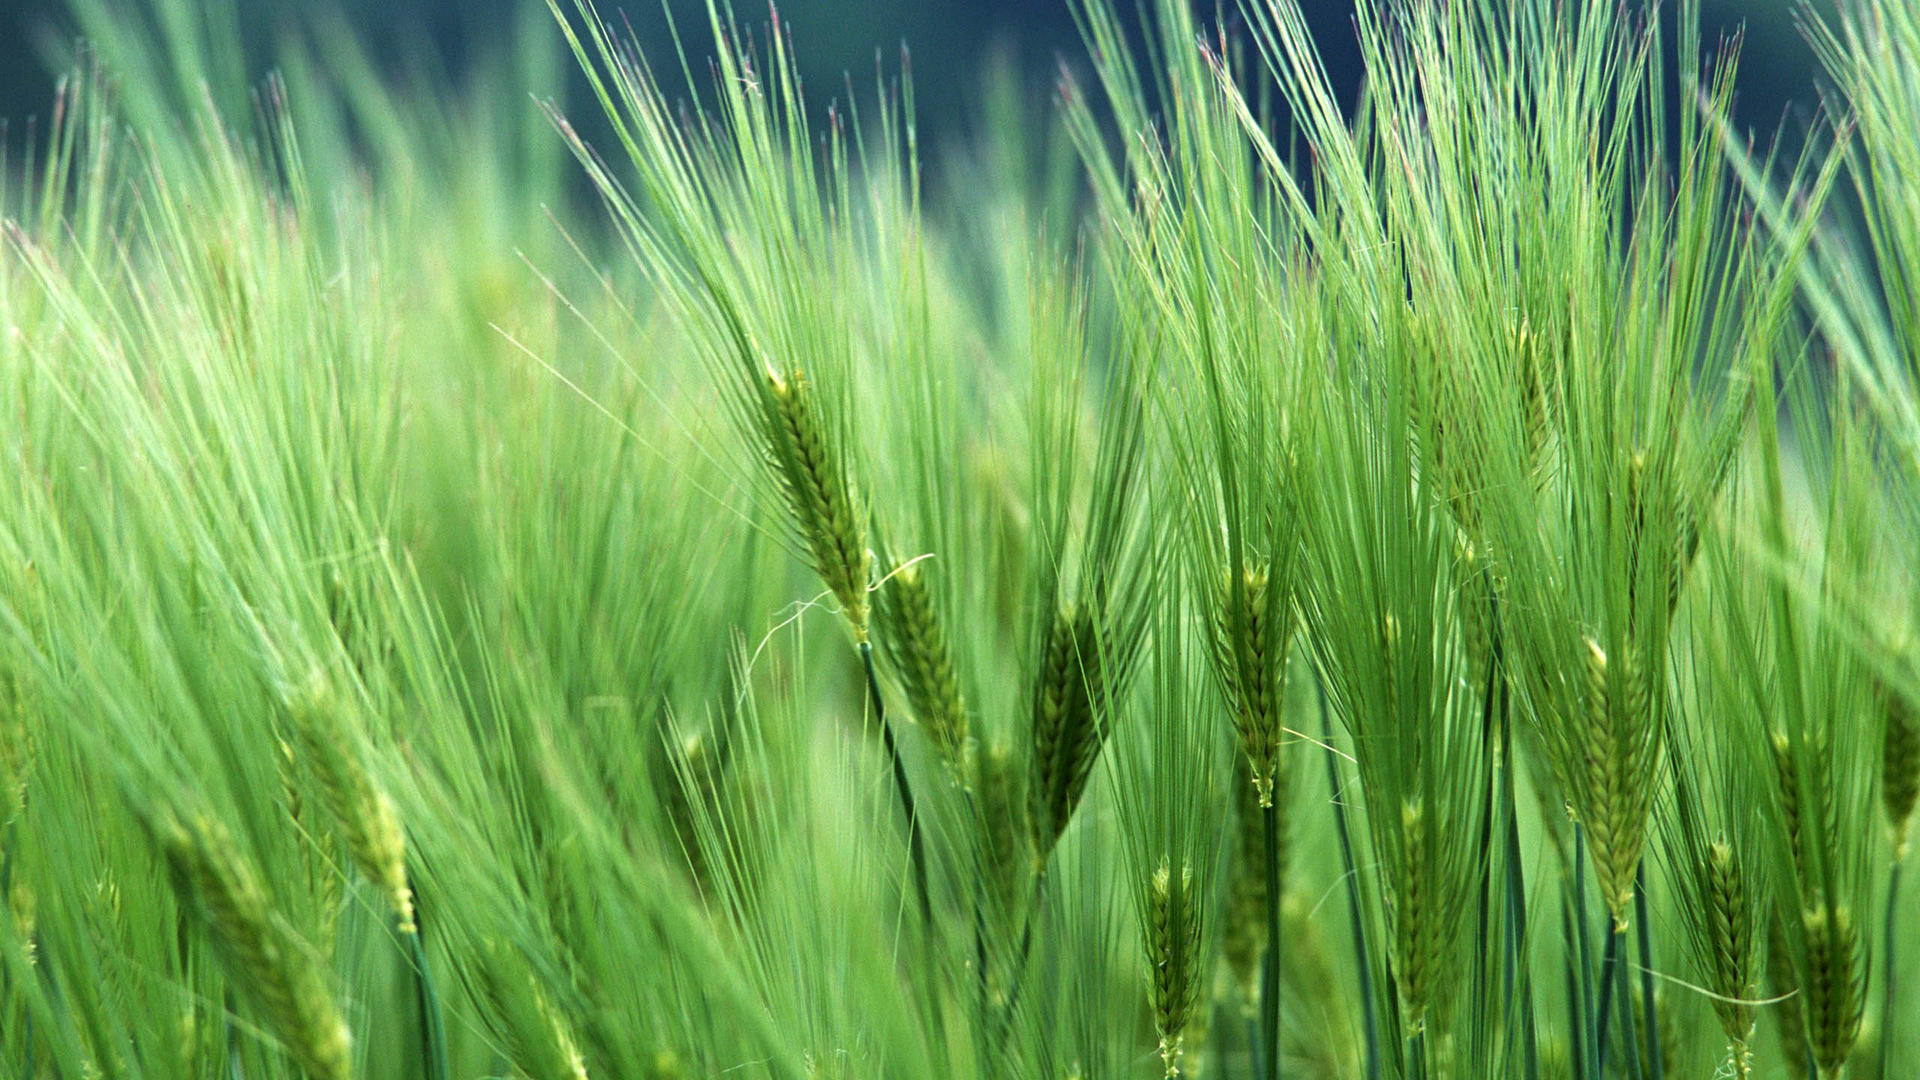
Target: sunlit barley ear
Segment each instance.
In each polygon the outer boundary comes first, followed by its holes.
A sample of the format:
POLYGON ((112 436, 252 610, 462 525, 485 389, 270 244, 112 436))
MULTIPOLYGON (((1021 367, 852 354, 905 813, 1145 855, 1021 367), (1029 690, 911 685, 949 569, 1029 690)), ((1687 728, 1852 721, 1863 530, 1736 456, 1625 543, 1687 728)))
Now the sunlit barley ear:
POLYGON ((256 873, 221 824, 201 815, 186 823, 170 818, 156 825, 157 837, 182 899, 197 903, 212 936, 226 957, 244 999, 258 1009, 267 1027, 305 1073, 316 1080, 347 1080, 351 1075, 350 1035, 308 946, 273 909, 256 873))
POLYGON ((1895 862, 1904 860, 1908 848, 1911 824, 1916 805, 1920 800, 1920 715, 1905 696, 1880 686, 1877 694, 1883 723, 1881 765, 1882 804, 1892 836, 1895 862))
POLYGON ((540 987, 537 980, 532 980, 532 990, 537 1008, 545 1020, 550 1042, 550 1050, 558 1070, 549 1074, 569 1080, 590 1080, 585 1059, 573 1030, 567 1019, 550 1001, 540 987))
POLYGON ((1041 648, 1032 704, 1031 765, 1028 790, 1029 818, 1036 866, 1043 866, 1067 826, 1084 793, 1104 737, 1100 710, 1103 706, 1103 660, 1099 623, 1089 607, 1068 603, 1057 610, 1046 631, 1041 648))
POLYGON ((769 457, 813 569, 834 596, 857 642, 869 641, 869 580, 872 560, 848 471, 837 444, 830 434, 804 370, 796 368, 784 374, 768 371, 767 400, 770 404, 764 432, 769 457))
POLYGON ((1545 349, 1530 323, 1524 316, 1509 329, 1509 338, 1519 372, 1519 382, 1531 476, 1538 487, 1544 487, 1551 476, 1550 444, 1553 422, 1549 409, 1547 386, 1551 373, 1542 370, 1546 360, 1545 349))
MULTIPOLYGON (((1479 548, 1464 530, 1456 530, 1454 550, 1459 597, 1455 607, 1461 628, 1461 636, 1469 674, 1475 687, 1482 687, 1492 663, 1494 620, 1492 583, 1479 548)), ((1496 754, 1505 752, 1506 748, 1495 744, 1492 748, 1496 754)))
POLYGON ((1857 928, 1851 913, 1845 905, 1834 906, 1821 901, 1802 912, 1806 957, 1806 971, 1803 992, 1806 999, 1807 1041, 1822 1077, 1837 1077, 1844 1068, 1860 1032, 1865 1000, 1864 974, 1857 928))
POLYGON ((1627 926, 1639 865, 1650 822, 1651 787, 1645 784, 1636 755, 1652 751, 1621 732, 1636 730, 1638 713, 1627 713, 1625 719, 1618 710, 1645 709, 1646 701, 1630 660, 1617 675, 1600 644, 1589 637, 1587 645, 1587 714, 1584 737, 1585 828, 1601 892, 1617 929, 1627 926), (1616 702, 1613 687, 1627 691, 1616 702))
POLYGON ((405 837, 391 800, 377 785, 346 728, 349 717, 323 677, 316 677, 290 697, 286 709, 300 753, 315 781, 323 808, 340 836, 350 858, 366 878, 376 886, 395 915, 402 933, 416 933, 414 898, 407 874, 405 837))
POLYGON ((1200 961, 1201 931, 1200 909, 1191 866, 1183 864, 1177 872, 1164 860, 1148 881, 1146 941, 1152 1010, 1167 1078, 1178 1077, 1182 1045, 1195 1011, 1202 979, 1200 961))
POLYGON ((1271 581, 1268 561, 1248 559, 1236 572, 1227 573, 1212 602, 1211 637, 1213 665, 1225 693, 1242 755, 1262 808, 1273 806, 1285 783, 1281 753, 1281 710, 1292 631, 1289 605, 1279 602, 1281 585, 1271 581))
POLYGON ((967 707, 954 666, 948 633, 936 610, 934 598, 918 564, 910 563, 892 573, 877 591, 877 615, 884 628, 880 641, 906 694, 909 711, 929 737, 954 783, 966 784, 964 764, 969 738, 967 707))
POLYGON ((670 1050, 660 1050, 655 1052, 647 1066, 643 1080, 685 1080, 690 1075, 683 1066, 679 1056, 670 1050))

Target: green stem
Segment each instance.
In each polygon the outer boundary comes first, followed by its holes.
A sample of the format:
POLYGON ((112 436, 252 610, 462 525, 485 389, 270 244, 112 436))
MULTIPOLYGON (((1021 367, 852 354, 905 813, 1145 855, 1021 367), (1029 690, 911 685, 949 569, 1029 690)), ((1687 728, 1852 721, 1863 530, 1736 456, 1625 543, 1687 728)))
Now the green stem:
POLYGON ((1660 1046, 1658 1013, 1656 1007, 1651 931, 1651 923, 1643 862, 1639 871, 1635 894, 1637 938, 1641 965, 1641 990, 1647 1030, 1645 1041, 1646 1059, 1651 1080, 1663 1080, 1664 1067, 1660 1046))
POLYGON ((1586 1080, 1590 1060, 1587 1043, 1590 1021, 1586 996, 1584 951, 1574 944, 1580 939, 1575 930, 1574 905, 1569 895, 1563 891, 1562 896, 1563 935, 1569 954, 1564 966, 1569 1015, 1569 1027, 1574 1080, 1586 1080))
POLYGON ((1407 1061, 1406 1072, 1410 1080, 1426 1080, 1428 1073, 1428 1065, 1426 1051, 1426 1038, 1424 1030, 1408 1037, 1405 1044, 1405 1053, 1407 1061))
POLYGON ((1507 827, 1506 852, 1508 903, 1509 907, 1507 957, 1510 991, 1518 996, 1523 1055, 1527 1080, 1539 1080, 1539 1055, 1531 965, 1527 961, 1528 917, 1525 880, 1517 818, 1513 777, 1509 766, 1505 780, 1507 827))
MULTIPOLYGON (((1625 945, 1625 933, 1617 927, 1608 932, 1599 977, 1599 996, 1595 1040, 1596 1066, 1594 1075, 1598 1079, 1605 1078, 1611 1042, 1610 1038, 1613 1007, 1616 987, 1620 992, 1624 1011, 1628 1011, 1625 978, 1616 978, 1616 973, 1623 971, 1622 956, 1625 945)), ((1630 1040, 1626 1046, 1631 1056, 1637 1058, 1630 1040)))
POLYGON ((1278 823, 1279 807, 1271 804, 1261 812, 1265 869, 1267 939, 1263 962, 1261 997, 1261 1014, 1262 1038, 1266 1053, 1266 1077, 1275 1080, 1280 1076, 1279 1028, 1281 987, 1281 964, 1278 823))
POLYGON ((1260 1044, 1260 1036, 1257 1025, 1257 1019, 1249 1015, 1246 1020, 1248 1051, 1252 1073, 1256 1077, 1264 1076, 1265 1072, 1260 1044))
POLYGON ((1366 1080, 1380 1080, 1381 1070, 1380 1043, 1375 1010, 1375 998, 1353 845, 1346 807, 1343 801, 1337 759, 1331 748, 1332 733, 1324 686, 1319 686, 1322 735, 1327 749, 1325 756, 1330 798, 1335 814, 1337 836, 1343 871, 1347 883, 1348 903, 1362 1008, 1363 1030, 1366 1042, 1366 1080))
MULTIPOLYGON (((1588 981, 1588 973, 1593 970, 1593 954, 1590 937, 1590 921, 1588 917, 1586 887, 1586 855, 1583 826, 1576 823, 1574 851, 1574 906, 1573 914, 1578 956, 1577 968, 1583 1006, 1593 1006, 1593 987, 1588 981)), ((1595 1012, 1589 1011, 1584 1016, 1587 1033, 1587 1080, 1600 1080, 1603 1061, 1604 1023, 1596 1018, 1595 1012)))
POLYGON ((429 966, 420 926, 419 899, 416 891, 414 928, 402 933, 415 974, 416 993, 421 1025, 420 1031, 423 1066, 425 1080, 449 1080, 450 1070, 441 1004, 429 966))
POLYGON ((1610 949, 1615 958, 1614 970, 1622 1031, 1623 1055, 1626 1059, 1628 1080, 1642 1080, 1643 1075, 1640 1048, 1631 1003, 1631 981, 1627 956, 1626 927, 1616 926, 1611 934, 1612 942, 1610 949))
POLYGON ((865 673, 867 691, 890 766, 897 797, 906 820, 907 838, 918 902, 924 925, 930 933, 933 926, 926 857, 914 797, 894 733, 888 720, 874 662, 871 643, 863 640, 858 646, 865 673))
POLYGON ((1896 980, 1898 970, 1896 960, 1898 905, 1902 866, 1900 860, 1892 863, 1888 888, 1884 934, 1884 946, 1885 992, 1879 1038, 1879 1077, 1884 1080, 1891 1077, 1891 1057, 1892 1033, 1902 1029, 1896 1023, 1896 980))

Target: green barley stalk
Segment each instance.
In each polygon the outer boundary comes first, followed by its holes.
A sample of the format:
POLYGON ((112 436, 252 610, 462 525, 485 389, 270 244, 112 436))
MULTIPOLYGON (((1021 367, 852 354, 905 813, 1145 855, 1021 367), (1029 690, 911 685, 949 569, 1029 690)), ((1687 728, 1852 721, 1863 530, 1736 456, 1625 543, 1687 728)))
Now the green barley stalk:
POLYGON ((1200 680, 1183 641, 1186 636, 1182 606, 1169 597, 1156 615, 1150 650, 1150 681, 1142 706, 1116 728, 1111 763, 1116 789, 1133 795, 1118 805, 1147 970, 1148 1001, 1167 1078, 1182 1075, 1182 1058, 1188 1039, 1205 1020, 1199 1008, 1211 961, 1217 898, 1214 882, 1222 833, 1210 810, 1220 791, 1224 743, 1210 728, 1190 721, 1200 680))
POLYGON ((349 1033, 309 947, 275 909, 254 869, 225 829, 211 818, 199 814, 186 822, 167 816, 155 822, 156 837, 182 899, 199 911, 212 938, 218 943, 237 982, 257 1004, 268 1027, 305 1073, 321 1080, 345 1080, 352 1076, 349 1033))

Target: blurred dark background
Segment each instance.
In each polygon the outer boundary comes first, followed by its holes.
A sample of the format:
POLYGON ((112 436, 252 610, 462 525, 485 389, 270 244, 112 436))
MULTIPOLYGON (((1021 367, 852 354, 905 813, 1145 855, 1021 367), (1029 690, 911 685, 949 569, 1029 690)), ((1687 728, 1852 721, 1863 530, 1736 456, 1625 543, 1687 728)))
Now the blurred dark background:
MULTIPOLYGON (((1066 0, 781 0, 780 10, 791 31, 813 95, 837 93, 844 75, 851 75, 863 91, 871 86, 877 53, 893 61, 902 43, 911 47, 922 129, 937 142, 964 136, 977 117, 979 75, 991 56, 1011 57, 1036 98, 1049 90, 1061 59, 1077 64, 1082 53, 1066 0)), ((503 44, 501 36, 513 33, 515 5, 540 4, 542 0, 237 0, 258 74, 269 68, 275 39, 322 11, 341 16, 395 73, 423 71, 458 79, 475 57, 503 44)), ((1799 22, 1806 3, 1831 4, 1833 0, 1706 0, 1707 41, 1736 34, 1743 36, 1739 117, 1747 127, 1770 133, 1784 120, 1796 129, 1817 100, 1817 65, 1799 22)), ((0 115, 17 122, 46 112, 53 91, 47 60, 57 42, 71 39, 74 25, 62 0, 0 0, 0 115)), ((1351 21, 1352 0, 1308 0, 1307 8, 1328 67, 1349 97, 1358 79, 1351 21)), ((601 0, 602 11, 630 22, 650 56, 664 60, 672 48, 661 0, 601 0)), ((703 0, 666 0, 694 50, 707 51, 703 0)), ((735 0, 743 22, 762 27, 768 15, 759 0, 735 0)))

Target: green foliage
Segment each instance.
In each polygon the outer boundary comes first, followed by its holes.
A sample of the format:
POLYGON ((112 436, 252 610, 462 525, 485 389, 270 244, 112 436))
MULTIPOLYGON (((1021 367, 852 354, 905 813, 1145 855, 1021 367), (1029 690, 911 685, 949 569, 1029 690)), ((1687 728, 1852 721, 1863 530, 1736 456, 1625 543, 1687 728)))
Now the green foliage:
POLYGON ((322 20, 289 32, 274 77, 252 85, 231 4, 72 5, 93 44, 29 159, 0 170, 0 1062, 24 1077, 1414 1077, 1900 1077, 1916 1067, 1914 918, 1900 885, 1920 771, 1920 18, 1908 0, 1854 0, 1817 37, 1837 91, 1803 161, 1761 159, 1729 135, 1732 52, 1703 49, 1696 12, 1530 1, 1358 6, 1362 99, 1336 101, 1296 0, 1245 0, 1215 26, 1182 0, 1145 3, 1138 34, 1106 0, 1072 3, 1095 61, 1043 115, 990 79, 983 140, 924 169, 906 72, 826 108, 799 82, 787 29, 706 5, 719 56, 641 57, 593 5, 533 4, 472 90, 386 83, 359 45, 322 20), (612 137, 595 147, 547 94, 571 59, 612 137))

